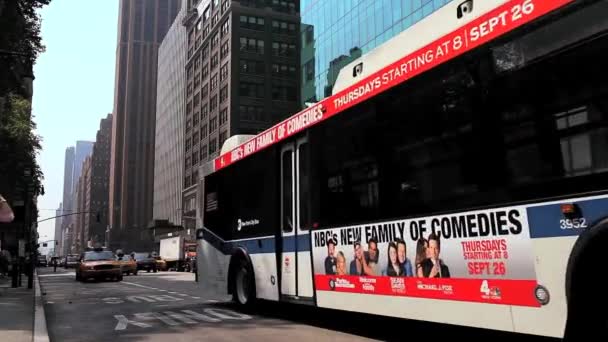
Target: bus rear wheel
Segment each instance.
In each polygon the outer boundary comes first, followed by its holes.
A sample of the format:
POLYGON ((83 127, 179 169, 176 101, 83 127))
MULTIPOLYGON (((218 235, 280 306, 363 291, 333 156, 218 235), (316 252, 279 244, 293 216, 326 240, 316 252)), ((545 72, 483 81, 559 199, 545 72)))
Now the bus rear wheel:
POLYGON ((233 286, 233 300, 242 306, 250 306, 255 298, 254 283, 253 272, 251 267, 247 261, 241 259, 238 264, 233 278, 234 285, 233 286))

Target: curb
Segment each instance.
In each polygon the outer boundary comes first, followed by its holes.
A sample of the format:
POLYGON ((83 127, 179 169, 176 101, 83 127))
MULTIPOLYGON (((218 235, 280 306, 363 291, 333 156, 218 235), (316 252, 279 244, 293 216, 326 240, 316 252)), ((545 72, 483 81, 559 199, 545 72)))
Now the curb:
POLYGON ((37 271, 34 271, 35 298, 34 328, 33 337, 33 342, 49 342, 50 340, 48 334, 44 309, 43 303, 42 294, 39 281, 37 271))

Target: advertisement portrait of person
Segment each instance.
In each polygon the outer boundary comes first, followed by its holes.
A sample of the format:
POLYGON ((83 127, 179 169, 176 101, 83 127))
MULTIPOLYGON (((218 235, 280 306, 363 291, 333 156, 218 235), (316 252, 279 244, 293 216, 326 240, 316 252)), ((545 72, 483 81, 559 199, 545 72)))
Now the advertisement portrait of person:
POLYGON ((364 275, 364 265, 365 261, 363 257, 363 250, 360 242, 358 241, 353 244, 354 257, 352 261, 350 262, 349 273, 351 275, 364 275))
POLYGON ((343 252, 339 251, 337 255, 336 262, 336 275, 348 275, 346 267, 346 259, 343 252))
POLYGON ((364 254, 364 260, 368 267, 364 269, 365 275, 370 276, 377 275, 381 275, 382 271, 381 273, 379 262, 380 253, 378 249, 378 244, 376 238, 371 238, 368 242, 368 250, 364 254))
POLYGON ((387 253, 388 259, 387 266, 385 272, 383 272, 383 275, 392 276, 403 276, 403 269, 398 259, 397 252, 397 244, 394 242, 390 242, 388 245, 388 249, 387 253))
POLYGON ((325 273, 328 275, 335 275, 336 271, 336 263, 335 252, 336 242, 334 239, 330 239, 327 243, 327 256, 325 259, 324 263, 325 269, 325 273))
POLYGON ((434 278, 449 278, 450 274, 448 266, 444 264, 440 257, 440 236, 434 233, 431 233, 428 238, 428 248, 430 257, 421 262, 423 277, 434 278))
POLYGON ((398 261, 402 270, 402 275, 410 277, 413 276, 412 266, 410 261, 407 257, 407 250, 405 241, 401 239, 397 239, 396 241, 397 247, 397 251, 398 261))
POLYGON ((422 266, 422 262, 428 258, 428 243, 426 239, 421 237, 417 242, 416 247, 415 265, 416 271, 416 276, 421 278, 424 277, 422 266))

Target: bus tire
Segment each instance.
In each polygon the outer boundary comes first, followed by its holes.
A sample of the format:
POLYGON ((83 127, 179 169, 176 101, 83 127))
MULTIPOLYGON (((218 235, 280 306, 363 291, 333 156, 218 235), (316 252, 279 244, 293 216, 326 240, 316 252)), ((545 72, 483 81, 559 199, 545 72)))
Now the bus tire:
POLYGON ((602 291, 595 291, 602 272, 601 268, 605 257, 605 250, 608 245, 608 218, 604 218, 591 226, 591 228, 580 235, 573 247, 568 263, 566 277, 567 317, 563 341, 579 341, 588 336, 595 336, 598 341, 608 339, 608 315, 604 309, 608 304, 608 296, 602 291), (594 308, 603 314, 597 315, 594 308))
POLYGON ((250 307, 255 300, 255 281, 252 265, 243 257, 239 257, 234 266, 234 273, 232 277, 233 284, 232 285, 232 290, 233 300, 242 307, 250 307))

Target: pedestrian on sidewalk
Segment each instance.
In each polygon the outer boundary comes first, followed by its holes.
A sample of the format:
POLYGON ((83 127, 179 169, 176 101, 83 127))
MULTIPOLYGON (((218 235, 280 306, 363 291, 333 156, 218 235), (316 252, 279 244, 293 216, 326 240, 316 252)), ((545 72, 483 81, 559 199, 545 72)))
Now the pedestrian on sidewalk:
POLYGON ((57 265, 57 259, 56 257, 52 257, 53 268, 55 273, 56 273, 57 265))
POLYGON ((6 199, 0 194, 0 223, 9 223, 13 221, 14 219, 14 214, 6 199))

